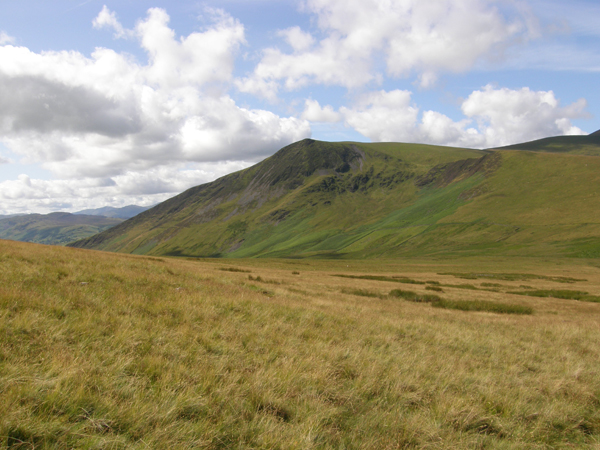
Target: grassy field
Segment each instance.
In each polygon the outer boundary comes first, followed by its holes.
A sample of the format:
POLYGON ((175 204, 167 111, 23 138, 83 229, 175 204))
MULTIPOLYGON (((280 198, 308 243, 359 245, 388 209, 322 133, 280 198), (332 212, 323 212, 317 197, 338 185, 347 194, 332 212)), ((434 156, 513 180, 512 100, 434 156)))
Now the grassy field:
POLYGON ((584 300, 600 296, 600 267, 596 260, 512 258, 412 259, 383 261, 231 260, 197 260, 145 257, 0 241, 0 447, 16 449, 224 448, 251 449, 545 449, 600 448, 600 303, 584 300), (522 295, 526 293, 578 292, 579 299, 522 295))

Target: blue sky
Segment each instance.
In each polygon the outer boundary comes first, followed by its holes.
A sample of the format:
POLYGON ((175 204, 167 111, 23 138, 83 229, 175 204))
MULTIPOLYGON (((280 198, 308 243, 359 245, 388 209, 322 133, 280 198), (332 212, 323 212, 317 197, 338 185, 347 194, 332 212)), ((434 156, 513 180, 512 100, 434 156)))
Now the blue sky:
POLYGON ((554 135, 591 133, 600 128, 600 96, 597 83, 600 72, 600 6, 596 1, 486 0, 236 0, 210 1, 90 0, 0 2, 0 214, 78 210, 104 206, 151 205, 189 188, 250 165, 299 139, 418 142, 476 148, 490 148, 554 135))

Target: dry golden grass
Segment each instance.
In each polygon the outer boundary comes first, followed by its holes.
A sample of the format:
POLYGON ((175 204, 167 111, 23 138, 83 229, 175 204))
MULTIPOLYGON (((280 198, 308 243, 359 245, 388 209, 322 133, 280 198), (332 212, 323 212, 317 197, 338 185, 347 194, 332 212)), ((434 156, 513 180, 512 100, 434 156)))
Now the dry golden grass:
MULTIPOLYGON (((600 304, 507 294, 525 284, 537 289, 564 289, 565 285, 544 279, 499 281, 498 292, 447 287, 465 282, 451 275, 438 275, 449 270, 450 262, 332 262, 232 260, 194 261, 129 256, 0 241, 0 444, 10 448, 128 448, 381 449, 404 448, 443 449, 486 448, 513 449, 597 448, 600 444, 600 304), (446 310, 387 296, 399 283, 332 276, 333 274, 400 276, 444 287, 440 296, 448 300, 479 300, 528 306, 534 309, 532 316, 446 310)), ((456 271, 524 272, 583 279, 565 288, 600 294, 600 270, 584 262, 538 262, 500 261, 456 261, 456 271)), ((489 278, 468 280, 476 289, 489 289, 489 278)), ((432 293, 422 284, 401 286, 424 295, 432 293)))

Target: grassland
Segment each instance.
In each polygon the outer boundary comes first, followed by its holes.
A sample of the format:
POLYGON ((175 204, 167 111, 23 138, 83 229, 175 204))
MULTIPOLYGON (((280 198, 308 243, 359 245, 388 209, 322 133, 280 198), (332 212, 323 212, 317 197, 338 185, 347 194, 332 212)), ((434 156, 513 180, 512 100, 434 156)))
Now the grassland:
POLYGON ((370 449, 416 448, 429 449, 592 449, 600 446, 600 304, 567 299, 509 294, 523 289, 523 277, 532 290, 566 290, 600 294, 600 269, 595 260, 512 258, 417 259, 384 261, 230 260, 193 260, 136 256, 0 241, 0 447, 27 449, 107 448, 370 449), (517 305, 532 309, 530 315, 444 309, 390 295, 396 289, 433 296, 427 286, 443 286, 443 292, 433 293, 444 301, 517 305), (467 276, 475 289, 455 288, 467 276), (397 279, 416 281, 398 285, 397 279))

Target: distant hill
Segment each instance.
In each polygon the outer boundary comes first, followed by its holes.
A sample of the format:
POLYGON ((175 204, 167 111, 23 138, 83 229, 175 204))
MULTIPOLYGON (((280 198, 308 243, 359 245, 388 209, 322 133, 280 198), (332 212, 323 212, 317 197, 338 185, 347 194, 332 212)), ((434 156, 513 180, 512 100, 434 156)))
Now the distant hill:
POLYGON ((520 150, 540 152, 563 153, 567 153, 594 156, 600 156, 600 130, 589 135, 579 136, 561 136, 546 138, 508 146, 496 148, 496 150, 520 150))
POLYGON ((381 143, 377 144, 320 142, 308 139, 291 145, 252 167, 189 190, 111 229, 73 244, 78 247, 141 254, 198 257, 379 258, 421 255, 558 255, 600 257, 600 159, 593 150, 599 135, 569 136, 551 138, 492 151, 483 151, 412 144, 381 143))
POLYGON ((61 212, 57 212, 45 215, 33 214, 4 218, 0 218, 0 239, 5 239, 56 245, 63 245, 103 231, 122 222, 122 219, 108 218, 99 216, 79 215, 61 212))
POLYGON ((105 207, 94 209, 88 209, 72 213, 78 215, 89 215, 109 217, 111 218, 128 219, 135 216, 144 211, 148 210, 151 207, 145 207, 134 205, 130 205, 123 207, 119 208, 109 207, 105 207))

